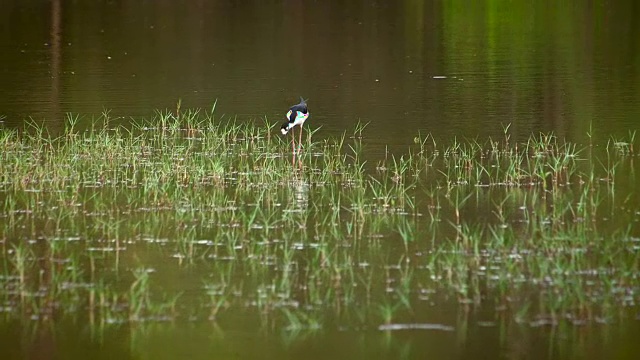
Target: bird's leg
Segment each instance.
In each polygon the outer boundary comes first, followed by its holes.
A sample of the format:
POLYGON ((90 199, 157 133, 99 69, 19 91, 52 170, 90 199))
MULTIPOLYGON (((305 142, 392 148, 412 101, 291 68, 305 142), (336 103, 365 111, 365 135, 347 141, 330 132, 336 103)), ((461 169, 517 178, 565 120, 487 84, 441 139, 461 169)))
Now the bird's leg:
POLYGON ((295 166, 296 160, 295 142, 294 128, 291 129, 292 139, 292 167, 295 166))
POLYGON ((301 143, 302 138, 303 124, 300 124, 300 129, 298 146, 299 148, 298 152, 300 153, 301 152, 302 142, 301 143))

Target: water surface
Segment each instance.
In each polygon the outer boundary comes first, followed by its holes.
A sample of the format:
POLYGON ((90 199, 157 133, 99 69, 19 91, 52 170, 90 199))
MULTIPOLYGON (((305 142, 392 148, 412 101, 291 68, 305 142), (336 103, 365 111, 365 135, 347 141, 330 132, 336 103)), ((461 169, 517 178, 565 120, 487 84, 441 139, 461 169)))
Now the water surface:
POLYGON ((313 126, 322 126, 325 134, 339 134, 359 121, 368 123, 371 136, 382 144, 410 143, 415 132, 430 132, 440 138, 500 135, 504 125, 511 124, 516 135, 525 139, 530 133, 553 131, 574 140, 583 139, 591 127, 597 135, 624 134, 635 128, 640 114, 640 25, 632 19, 640 15, 640 7, 634 2, 570 2, 559 6, 552 2, 514 2, 404 1, 392 4, 377 1, 337 2, 251 1, 236 3, 221 1, 176 3, 172 2, 112 1, 71 2, 30 0, 3 2, 0 18, 5 28, 0 42, 1 54, 0 112, 13 127, 29 117, 50 122, 52 128, 60 127, 65 113, 70 112, 91 116, 108 109, 121 116, 147 116, 155 109, 173 109, 180 98, 184 107, 210 108, 217 98, 219 111, 250 122, 266 116, 270 122, 280 122, 287 108, 302 95, 310 98, 313 126))
MULTIPOLYGON (((216 114, 241 122, 278 124, 300 95, 310 99, 310 128, 321 128, 317 136, 328 139, 352 132, 358 122, 368 123, 362 145, 372 172, 385 153, 403 155, 418 133, 431 133, 438 143, 450 143, 455 138, 504 139, 507 126, 511 141, 527 140, 531 134, 551 132, 567 140, 603 148, 611 137, 628 139, 640 119, 640 7, 635 1, 572 1, 559 4, 552 1, 335 1, 112 1, 10 0, 0 2, 0 114, 4 128, 21 128, 28 119, 45 123, 51 134, 63 133, 66 113, 80 114, 80 128, 107 110, 119 125, 153 115, 156 109, 197 108, 208 110, 216 103, 216 114)), ((15 277, 0 278, 5 287, 0 322, 0 347, 7 358, 102 358, 209 358, 216 356, 247 358, 495 358, 632 359, 639 352, 638 287, 614 318, 603 318, 583 326, 572 319, 553 324, 546 318, 515 322, 516 310, 505 316, 492 301, 468 305, 457 295, 438 287, 436 295, 411 292, 418 305, 396 320, 401 324, 441 325, 436 329, 379 330, 380 322, 363 326, 356 316, 338 312, 319 329, 292 329, 264 317, 255 306, 235 307, 212 322, 188 303, 202 294, 203 282, 225 282, 259 291, 271 270, 256 271, 199 247, 184 250, 175 244, 185 239, 205 242, 216 236, 218 223, 193 221, 190 203, 174 208, 126 208, 127 198, 121 193, 111 206, 65 218, 54 208, 42 210, 43 218, 29 216, 31 209, 52 194, 15 193, 5 189, 0 197, 7 209, 15 197, 27 204, 17 215, 1 214, 4 269, 14 266, 7 260, 14 244, 32 244, 37 261, 65 273, 68 260, 88 273, 91 266, 83 255, 48 265, 41 244, 55 235, 68 240, 62 247, 65 255, 83 247, 100 248, 111 235, 131 241, 115 267, 98 268, 100 273, 126 290, 134 280, 132 273, 138 267, 153 269, 153 289, 184 294, 179 319, 105 323, 92 319, 85 306, 70 307, 61 314, 12 314, 15 277), (204 254, 190 266, 178 262, 181 251, 204 254)), ((405 260, 400 231, 408 226, 416 237, 440 245, 455 234, 452 212, 453 192, 417 200, 425 219, 384 214, 367 225, 358 243, 341 242, 336 251, 365 275, 366 261, 398 285, 405 260), (445 213, 437 239, 426 220, 429 210, 445 213), (430 204, 435 197, 444 203, 430 204)), ((638 202, 635 173, 637 155, 620 159, 615 190, 603 174, 597 227, 604 241, 630 227, 629 244, 638 243, 638 202)), ((474 192, 461 216, 473 225, 495 221, 495 205, 506 198, 517 219, 523 203, 552 196, 536 189, 489 189, 474 192)), ((277 187, 270 212, 311 226, 326 214, 309 211, 305 206, 325 196, 319 183, 277 187)), ((301 264, 313 259, 315 239, 284 238, 307 252, 295 253, 301 264)), ((248 212, 255 208, 255 189, 232 204, 248 212)), ((358 230, 345 210, 335 227, 344 232, 358 230)), ((567 186, 561 198, 578 198, 580 190, 567 186)), ((235 238, 254 252, 256 238, 235 238)), ((419 263, 422 244, 413 244, 413 264, 419 263)), ((539 298, 530 288, 513 301, 539 298)), ((637 262, 637 247, 630 246, 625 259, 637 262)), ((425 265, 414 268, 420 286, 434 279, 419 280, 425 265)), ((385 277, 375 278, 374 286, 384 293, 385 277)), ((98 258, 113 266, 114 258, 107 251, 98 258)), ((482 288, 484 296, 510 289, 482 288)), ((354 291, 356 302, 366 302, 361 289, 354 291)), ((109 199, 109 190, 97 190, 97 198, 109 199)), ((513 221, 510 226, 525 231, 526 225, 513 221)), ((223 195, 203 191, 202 199, 223 195)), ((539 207, 555 211, 552 201, 539 207)), ((246 303, 260 298, 252 293, 246 303)), ((296 226, 293 237, 304 233, 296 226)))

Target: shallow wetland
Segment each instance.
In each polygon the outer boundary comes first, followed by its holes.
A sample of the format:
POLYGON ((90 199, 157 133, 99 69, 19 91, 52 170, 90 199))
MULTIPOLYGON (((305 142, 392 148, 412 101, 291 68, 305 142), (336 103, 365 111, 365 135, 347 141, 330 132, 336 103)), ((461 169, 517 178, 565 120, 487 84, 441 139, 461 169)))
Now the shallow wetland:
POLYGON ((636 360, 640 351, 640 195, 638 188, 640 103, 640 9, 638 1, 463 1, 439 0, 275 1, 0 0, 0 257, 0 359, 328 359, 623 359, 636 360), (289 137, 279 133, 286 112, 301 96, 309 101, 302 152, 293 156, 289 137))
POLYGON ((51 322, 85 323, 97 334, 123 327, 155 331, 154 323, 214 329, 221 334, 253 328, 257 333, 280 334, 289 341, 322 333, 362 334, 419 331, 451 333, 463 343, 472 328, 498 329, 505 343, 515 332, 575 328, 593 330, 605 325, 637 326, 640 295, 640 212, 635 169, 639 166, 636 133, 600 144, 575 144, 547 132, 521 140, 511 139, 508 125, 499 139, 459 139, 441 143, 428 134, 415 134, 414 143, 401 154, 367 155, 367 126, 359 125, 340 137, 323 137, 317 131, 304 142, 303 151, 294 158, 287 142, 267 120, 241 122, 215 116, 213 109, 161 112, 128 128, 111 124, 108 111, 79 129, 77 117, 69 116, 63 134, 53 136, 36 123, 20 129, 2 129, 0 134, 1 272, 0 307, 5 324, 31 324, 35 328, 51 322))

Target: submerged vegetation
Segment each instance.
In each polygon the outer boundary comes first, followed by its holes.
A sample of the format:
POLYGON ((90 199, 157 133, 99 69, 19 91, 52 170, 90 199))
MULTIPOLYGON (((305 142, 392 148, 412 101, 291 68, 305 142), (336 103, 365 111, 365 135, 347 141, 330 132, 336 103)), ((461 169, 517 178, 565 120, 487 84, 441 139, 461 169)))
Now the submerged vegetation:
POLYGON ((403 155, 365 156, 366 139, 363 125, 339 138, 308 138, 294 162, 288 145, 270 123, 219 121, 212 112, 186 111, 178 114, 164 113, 124 128, 110 125, 108 113, 83 130, 72 116, 63 135, 50 136, 44 126, 32 125, 20 130, 3 129, 0 133, 0 231, 0 308, 7 317, 81 316, 96 324, 175 320, 211 320, 228 327, 253 317, 266 329, 317 329, 335 327, 358 329, 454 329, 446 317, 433 315, 443 310, 489 314, 488 323, 510 321, 532 326, 624 321, 640 299, 640 198, 636 190, 635 167, 638 161, 633 135, 598 146, 567 143, 552 134, 533 135, 523 143, 511 140, 507 126, 504 138, 441 144, 431 137, 419 135, 403 155))

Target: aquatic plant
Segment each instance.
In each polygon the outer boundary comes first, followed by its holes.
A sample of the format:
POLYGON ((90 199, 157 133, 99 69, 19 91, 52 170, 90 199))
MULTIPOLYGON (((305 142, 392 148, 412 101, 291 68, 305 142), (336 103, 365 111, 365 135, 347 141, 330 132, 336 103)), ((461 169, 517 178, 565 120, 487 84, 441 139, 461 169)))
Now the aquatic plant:
POLYGON ((266 120, 256 122, 217 118, 212 111, 182 109, 179 104, 174 112, 158 112, 152 119, 134 119, 129 127, 114 126, 107 111, 82 128, 83 119, 70 115, 62 135, 48 134, 46 127, 31 123, 19 130, 1 129, 0 196, 2 240, 1 306, 9 316, 78 313, 96 323, 144 322, 172 319, 209 319, 222 326, 232 326, 239 317, 253 316, 265 329, 312 330, 332 326, 385 329, 418 328, 428 322, 435 304, 453 304, 460 308, 488 306, 498 315, 532 326, 624 320, 627 308, 638 304, 640 249, 635 171, 634 132, 624 139, 613 139, 601 152, 565 141, 552 134, 533 135, 523 142, 513 141, 506 126, 504 139, 438 141, 429 135, 418 135, 404 154, 386 154, 379 160, 368 155, 364 124, 336 139, 315 133, 293 165, 287 141, 273 134, 275 125, 266 120))

